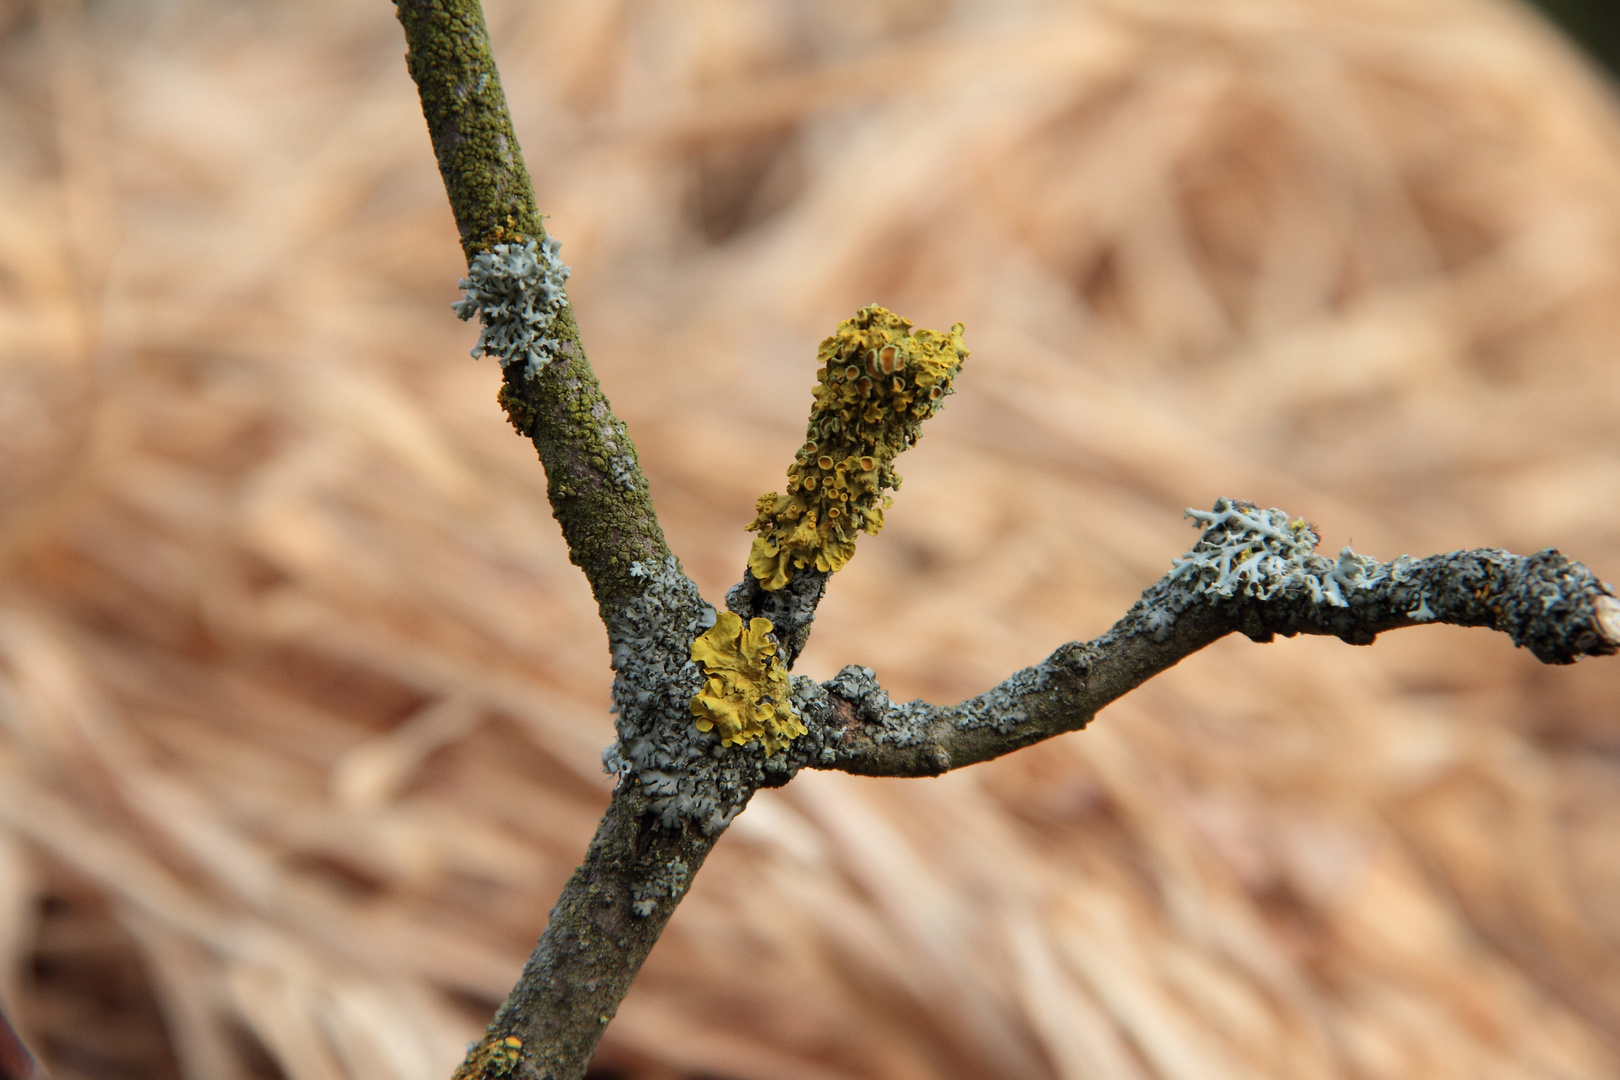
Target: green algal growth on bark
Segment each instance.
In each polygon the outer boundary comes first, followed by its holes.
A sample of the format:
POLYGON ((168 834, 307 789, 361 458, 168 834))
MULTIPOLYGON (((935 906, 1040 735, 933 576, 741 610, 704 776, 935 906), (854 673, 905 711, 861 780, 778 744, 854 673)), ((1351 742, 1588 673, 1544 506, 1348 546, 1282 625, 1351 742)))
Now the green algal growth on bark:
POLYGON ((407 67, 418 88, 435 152, 467 259, 497 243, 517 243, 545 237, 531 185, 514 133, 480 5, 474 0, 398 0, 395 8, 408 37, 407 67))
MULTIPOLYGON (((661 564, 669 553, 625 427, 613 414, 586 359, 571 307, 560 305, 545 328, 543 371, 533 363, 508 364, 499 399, 514 427, 532 440, 545 467, 554 515, 562 526, 572 561, 585 571, 605 620, 640 591, 628 568, 637 561, 661 564)), ((408 39, 407 66, 419 89, 427 126, 470 268, 499 244, 541 250, 547 241, 509 115, 478 0, 396 0, 396 11, 408 39)))

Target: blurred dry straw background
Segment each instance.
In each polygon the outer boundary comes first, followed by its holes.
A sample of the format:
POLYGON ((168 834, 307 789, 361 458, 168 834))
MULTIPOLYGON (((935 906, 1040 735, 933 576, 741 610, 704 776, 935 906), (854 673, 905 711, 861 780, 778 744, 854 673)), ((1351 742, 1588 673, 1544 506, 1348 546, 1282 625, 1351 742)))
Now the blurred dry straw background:
MULTIPOLYGON (((963 320, 973 354, 951 405, 912 454, 887 528, 835 582, 801 671, 870 664, 896 693, 952 701, 1109 624, 1195 537, 1179 513, 1228 493, 1311 517, 1327 539, 1387 558, 1466 546, 1559 547, 1614 580, 1620 573, 1620 121, 1610 86, 1528 10, 1502 0, 1033 0, 491 1, 492 32, 528 161, 563 252, 592 360, 635 438, 673 545, 713 601, 742 571, 754 497, 776 487, 802 435, 817 342, 861 303, 880 302, 933 327, 963 320)), ((604 634, 549 516, 540 467, 494 405, 497 367, 466 356, 474 333, 449 312, 463 268, 389 5, 378 0, 11 0, 0 22, 0 997, 60 1078, 440 1080, 509 986, 608 797, 598 755, 611 736, 604 634)), ((605 1037, 600 1080, 1587 1078, 1620 1075, 1620 663, 1549 670, 1484 631, 1408 630, 1361 650, 1330 641, 1222 642, 1103 714, 1089 731, 931 782, 810 775, 759 797, 721 844, 605 1037)))

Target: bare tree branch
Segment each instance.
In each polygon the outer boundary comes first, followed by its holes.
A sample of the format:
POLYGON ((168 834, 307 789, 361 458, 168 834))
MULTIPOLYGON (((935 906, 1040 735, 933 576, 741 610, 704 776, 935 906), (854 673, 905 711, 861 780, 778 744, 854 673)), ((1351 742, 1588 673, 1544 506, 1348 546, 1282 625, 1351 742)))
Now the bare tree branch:
POLYGON ((1490 548, 1381 563, 1345 548, 1336 561, 1316 554, 1313 527, 1282 512, 1222 499, 1212 512, 1188 511, 1206 526, 1200 541, 1107 632, 1090 642, 1065 644, 1040 664, 1015 674, 990 691, 950 707, 891 702, 868 668, 848 667, 816 692, 806 692, 818 745, 803 747, 805 765, 868 775, 929 776, 1003 755, 1056 735, 1084 728, 1102 707, 1227 634, 1238 632, 1260 642, 1302 634, 1330 635, 1363 646, 1385 631, 1428 623, 1488 628, 1506 633, 1545 663, 1559 664, 1620 651, 1620 600, 1585 567, 1550 549, 1525 557, 1490 548))

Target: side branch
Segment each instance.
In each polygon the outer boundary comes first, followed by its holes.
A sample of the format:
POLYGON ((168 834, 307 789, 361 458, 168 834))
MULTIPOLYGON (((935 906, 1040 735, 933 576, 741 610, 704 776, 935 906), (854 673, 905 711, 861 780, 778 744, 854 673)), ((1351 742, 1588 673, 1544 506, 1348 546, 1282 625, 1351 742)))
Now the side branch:
POLYGON ((571 560, 586 573, 605 623, 641 591, 629 568, 636 562, 662 566, 670 556, 626 427, 613 413, 585 356, 572 308, 559 288, 567 270, 556 263, 556 242, 548 243, 510 117, 478 0, 395 0, 408 45, 407 66, 418 87, 425 119, 471 273, 468 297, 458 308, 465 317, 480 312, 487 328, 479 346, 499 339, 505 381, 498 397, 514 427, 534 443, 546 471, 550 502, 568 543, 571 560))
POLYGON ((890 498, 885 492, 898 489, 902 479, 892 466, 896 457, 920 438, 922 423, 942 408, 968 355, 959 323, 946 333, 914 328, 911 321, 872 304, 845 321, 818 348, 820 368, 805 440, 788 469, 787 494, 767 493, 756 505, 757 515, 749 530, 757 532, 742 582, 727 594, 727 608, 745 620, 760 617, 769 621, 780 646, 782 662, 789 670, 805 645, 828 578, 853 556, 858 535, 879 533, 890 498))
POLYGON ((1526 557, 1486 548, 1382 563, 1345 549, 1336 560, 1314 554, 1316 536, 1309 525, 1277 511, 1221 500, 1212 513, 1188 511, 1207 526, 1201 541, 1108 632, 1090 642, 1065 644, 1045 661, 956 706, 942 707, 916 701, 896 706, 866 668, 849 667, 808 695, 819 753, 804 764, 866 775, 925 776, 984 761, 1087 725, 1097 711, 1149 679, 1229 633, 1240 632, 1259 642, 1300 634, 1332 635, 1353 644, 1370 644, 1381 632, 1424 623, 1485 627, 1506 633, 1546 664, 1620 652, 1620 600, 1585 567, 1550 549, 1526 557))

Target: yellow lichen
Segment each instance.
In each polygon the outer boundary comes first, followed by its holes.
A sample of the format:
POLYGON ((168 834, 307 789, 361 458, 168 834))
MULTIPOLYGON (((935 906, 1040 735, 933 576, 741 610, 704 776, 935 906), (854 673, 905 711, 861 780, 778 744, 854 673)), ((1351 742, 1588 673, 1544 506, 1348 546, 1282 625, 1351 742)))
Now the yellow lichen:
POLYGON ((767 591, 781 589, 796 570, 810 567, 829 572, 838 570, 852 557, 858 532, 877 533, 883 526, 883 510, 891 501, 883 492, 900 487, 901 477, 892 470, 893 458, 919 438, 921 422, 938 410, 967 354, 958 323, 947 333, 913 329, 910 321, 874 305, 860 310, 819 347, 820 369, 806 441, 788 472, 787 493, 762 495, 750 530, 758 532, 749 556, 749 569, 767 591))
POLYGON ((520 1065, 523 1044, 519 1036, 508 1036, 492 1039, 488 1036, 469 1053, 455 1073, 451 1080, 489 1080, 513 1075, 520 1065))
POLYGON ((690 701, 690 710, 700 731, 719 730, 722 745, 741 745, 759 737, 768 757, 786 746, 788 742, 807 731, 790 704, 791 687, 786 670, 777 658, 777 643, 769 637, 773 626, 768 619, 754 617, 745 628, 739 616, 729 611, 718 614, 715 625, 691 643, 691 659, 702 664, 706 675, 705 685, 690 701))

